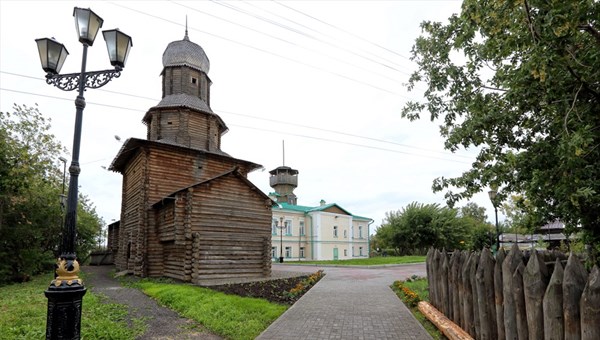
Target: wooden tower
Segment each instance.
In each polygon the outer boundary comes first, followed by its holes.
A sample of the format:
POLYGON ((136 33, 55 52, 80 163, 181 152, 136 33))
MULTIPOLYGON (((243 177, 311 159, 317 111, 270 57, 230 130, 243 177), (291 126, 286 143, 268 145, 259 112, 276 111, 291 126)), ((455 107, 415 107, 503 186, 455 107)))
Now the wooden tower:
POLYGON ((115 263, 118 270, 128 270, 139 276, 166 276, 193 282, 211 278, 237 276, 266 276, 270 275, 271 200, 247 179, 247 173, 263 166, 232 157, 221 150, 221 137, 228 129, 224 121, 210 109, 210 91, 211 81, 208 75, 210 63, 202 47, 190 41, 186 30, 183 40, 171 42, 163 53, 162 100, 145 114, 142 121, 147 127, 147 139, 130 138, 126 141, 109 168, 123 175, 121 220, 119 225, 115 263))

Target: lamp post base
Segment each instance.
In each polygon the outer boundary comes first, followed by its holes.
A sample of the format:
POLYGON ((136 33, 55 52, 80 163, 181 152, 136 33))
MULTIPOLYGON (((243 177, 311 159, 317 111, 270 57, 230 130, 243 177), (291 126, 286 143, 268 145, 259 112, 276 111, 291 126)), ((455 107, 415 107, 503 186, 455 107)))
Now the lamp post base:
POLYGON ((82 299, 86 292, 86 287, 79 285, 61 286, 57 287, 51 286, 44 293, 48 300, 46 335, 46 339, 80 339, 80 330, 82 307, 82 299))
POLYGON ((71 256, 65 256, 57 261, 56 277, 44 293, 48 300, 46 332, 46 340, 63 339, 80 339, 81 320, 82 308, 82 299, 86 292, 83 282, 78 276, 79 272, 79 265, 76 259, 71 256))
POLYGON ((284 257, 279 257, 279 263, 283 263, 284 261, 284 257))

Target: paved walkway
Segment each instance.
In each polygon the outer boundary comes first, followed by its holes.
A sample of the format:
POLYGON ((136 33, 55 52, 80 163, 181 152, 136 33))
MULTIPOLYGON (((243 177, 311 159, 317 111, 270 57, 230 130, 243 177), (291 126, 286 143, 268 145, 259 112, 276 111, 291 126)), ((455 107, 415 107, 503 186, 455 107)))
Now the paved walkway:
POLYGON ((319 269, 325 269, 326 276, 259 336, 258 339, 287 339, 291 338, 302 339, 432 339, 429 335, 389 287, 395 280, 404 279, 413 275, 426 276, 425 264, 370 268, 328 267, 322 268, 310 266, 290 266, 274 264, 273 270, 299 271, 314 272, 319 269))

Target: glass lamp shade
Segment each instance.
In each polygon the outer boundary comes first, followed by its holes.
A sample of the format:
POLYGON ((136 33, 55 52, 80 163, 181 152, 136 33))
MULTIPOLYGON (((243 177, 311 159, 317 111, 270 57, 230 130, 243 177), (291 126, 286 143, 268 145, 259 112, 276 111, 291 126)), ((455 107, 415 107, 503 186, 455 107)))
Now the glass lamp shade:
POLYGON ((89 46, 92 46, 97 34, 103 23, 103 19, 98 16, 90 9, 86 9, 75 7, 73 15, 75 18, 75 22, 78 35, 80 42, 89 46))
POLYGON ((495 190, 490 190, 488 193, 490 199, 495 205, 495 200, 497 195, 497 191, 495 190))
POLYGON ((118 29, 109 30, 103 31, 103 35, 106 42, 108 52, 111 64, 116 67, 124 68, 130 50, 132 46, 132 38, 118 29))
POLYGON ((60 71, 69 53, 68 52, 64 45, 60 43, 53 39, 45 38, 40 39, 35 39, 37 44, 41 62, 43 70, 48 73, 53 74, 58 74, 60 71))

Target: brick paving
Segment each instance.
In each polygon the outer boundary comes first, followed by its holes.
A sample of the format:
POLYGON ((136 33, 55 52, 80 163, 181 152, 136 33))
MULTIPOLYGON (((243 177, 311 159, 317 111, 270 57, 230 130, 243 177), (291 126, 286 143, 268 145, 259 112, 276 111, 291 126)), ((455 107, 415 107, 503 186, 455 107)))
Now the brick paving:
POLYGON ((290 266, 274 264, 273 270, 314 272, 322 268, 327 275, 257 338, 259 339, 284 339, 288 338, 307 339, 432 339, 425 330, 389 287, 395 280, 404 279, 413 275, 426 276, 425 264, 365 268, 349 267, 290 266))

